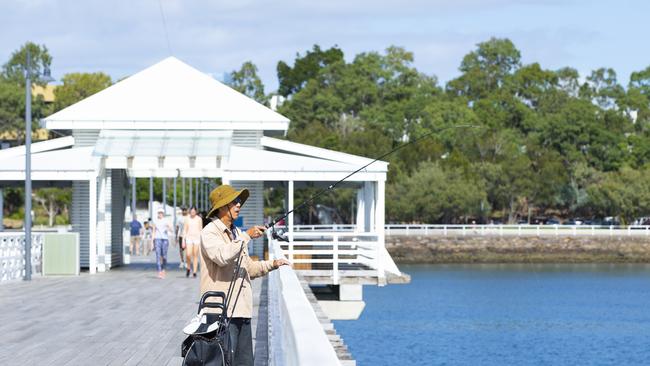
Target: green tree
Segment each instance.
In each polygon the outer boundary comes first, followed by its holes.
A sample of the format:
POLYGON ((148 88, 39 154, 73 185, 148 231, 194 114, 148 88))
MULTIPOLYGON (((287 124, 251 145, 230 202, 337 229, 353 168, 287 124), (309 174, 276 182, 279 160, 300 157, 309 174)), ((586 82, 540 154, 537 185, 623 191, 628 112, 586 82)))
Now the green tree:
POLYGON ((95 73, 70 73, 63 76, 62 80, 62 84, 57 87, 54 92, 55 96, 54 107, 54 112, 61 110, 98 92, 112 85, 111 77, 106 74, 99 71, 95 73))
POLYGON ((486 96, 504 85, 507 80, 521 65, 521 56, 520 52, 509 39, 504 39, 492 38, 489 40, 478 44, 476 50, 471 52, 464 57, 459 69, 463 73, 460 77, 450 81, 447 85, 447 89, 455 95, 468 97, 472 101, 486 96))
POLYGON ((257 74, 258 70, 256 66, 250 61, 246 61, 242 65, 240 69, 230 73, 231 79, 230 86, 241 93, 246 95, 260 103, 266 105, 268 102, 268 98, 265 94, 264 90, 264 86, 261 80, 257 74))
MULTIPOLYGON (((42 72, 45 67, 49 67, 51 61, 51 57, 46 47, 37 45, 33 43, 29 42, 13 53, 8 62, 3 65, 0 74, 0 132, 10 132, 15 133, 18 139, 24 138, 25 104, 25 81, 26 59, 27 48, 32 56, 31 72, 33 76, 42 72)), ((45 116, 49 111, 41 96, 35 96, 32 101, 32 129, 38 128, 39 119, 45 116)), ((43 84, 38 78, 34 78, 34 84, 43 84)))
POLYGON ((476 182, 466 177, 460 168, 444 170, 438 163, 423 163, 417 172, 400 184, 392 186, 388 191, 387 208, 389 220, 409 221, 433 223, 465 221, 468 217, 476 217, 481 215, 481 204, 484 200, 485 194, 476 182))
POLYGON ((22 85, 25 85, 25 74, 27 67, 27 51, 28 49, 31 57, 31 65, 30 70, 34 84, 45 85, 40 79, 33 75, 40 75, 45 69, 49 69, 52 59, 46 46, 44 45, 38 45, 32 42, 27 42, 16 51, 13 52, 8 62, 3 65, 2 70, 2 76, 5 80, 22 85))
POLYGON ((35 191, 34 199, 42 208, 47 213, 48 219, 48 226, 53 226, 55 222, 55 217, 59 214, 63 214, 68 217, 68 208, 71 202, 72 194, 71 189, 67 188, 40 188, 35 191))
POLYGON ((622 224, 630 224, 635 218, 650 215, 650 169, 635 170, 628 167, 625 167, 618 171, 607 173, 601 181, 588 187, 587 191, 591 205, 598 214, 602 216, 616 216, 622 218, 622 224))
POLYGON ((344 62, 343 53, 336 45, 326 50, 322 50, 319 45, 314 45, 311 51, 307 51, 304 56, 297 54, 292 67, 283 61, 278 62, 277 67, 277 72, 279 84, 278 94, 287 97, 297 92, 303 88, 308 81, 316 77, 321 70, 329 65, 344 62))

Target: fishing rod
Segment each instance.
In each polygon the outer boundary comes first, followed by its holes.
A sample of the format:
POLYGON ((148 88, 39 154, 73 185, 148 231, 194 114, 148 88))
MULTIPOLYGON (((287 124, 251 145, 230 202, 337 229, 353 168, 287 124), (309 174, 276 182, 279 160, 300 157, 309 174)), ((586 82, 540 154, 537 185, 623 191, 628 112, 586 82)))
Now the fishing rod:
POLYGON ((295 211, 313 202, 317 198, 326 193, 334 189, 338 185, 357 173, 367 168, 367 167, 380 160, 411 144, 415 144, 429 137, 435 133, 441 132, 449 129, 466 128, 476 128, 481 127, 476 125, 454 125, 432 130, 414 139, 404 143, 377 157, 369 163, 350 173, 340 180, 317 192, 289 211, 264 226, 267 228, 272 228, 272 235, 274 239, 282 241, 288 241, 287 239, 275 233, 275 225, 295 211))

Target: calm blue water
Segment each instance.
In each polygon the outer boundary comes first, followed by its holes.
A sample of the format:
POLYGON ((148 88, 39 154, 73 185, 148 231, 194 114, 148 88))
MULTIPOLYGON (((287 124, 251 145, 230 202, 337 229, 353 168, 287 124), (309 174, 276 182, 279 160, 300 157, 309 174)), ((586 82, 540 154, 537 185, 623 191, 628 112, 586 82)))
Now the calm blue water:
POLYGON ((431 265, 427 266, 399 266, 413 277, 411 284, 380 287, 364 286, 365 311, 357 321, 335 321, 335 327, 344 339, 358 365, 634 365, 650 365, 650 265, 431 265))

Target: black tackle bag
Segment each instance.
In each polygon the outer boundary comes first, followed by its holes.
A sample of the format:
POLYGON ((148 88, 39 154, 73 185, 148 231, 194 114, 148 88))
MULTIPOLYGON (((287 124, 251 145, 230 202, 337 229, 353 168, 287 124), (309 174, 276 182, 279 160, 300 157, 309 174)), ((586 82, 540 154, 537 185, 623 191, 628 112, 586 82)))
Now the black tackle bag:
POLYGON ((205 322, 198 327, 195 333, 189 335, 183 342, 181 346, 181 352, 184 366, 231 366, 232 355, 230 335, 225 315, 225 293, 211 291, 205 293, 200 300, 198 314, 204 308, 217 308, 222 310, 221 314, 205 313, 205 322), (222 300, 218 302, 209 302, 205 301, 210 297, 216 297, 222 300), (216 327, 216 329, 210 330, 208 329, 216 327))

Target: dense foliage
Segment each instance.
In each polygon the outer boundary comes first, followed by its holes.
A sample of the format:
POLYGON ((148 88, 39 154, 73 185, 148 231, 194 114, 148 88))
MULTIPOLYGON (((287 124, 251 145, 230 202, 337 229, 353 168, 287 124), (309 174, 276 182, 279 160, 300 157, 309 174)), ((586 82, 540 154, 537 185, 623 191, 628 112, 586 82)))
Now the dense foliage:
MULTIPOLYGON (((498 220, 505 222, 529 221, 543 217, 572 217, 599 218, 615 216, 624 224, 650 213, 650 67, 631 74, 628 86, 621 85, 613 68, 601 68, 583 76, 570 66, 555 71, 546 69, 537 63, 522 64, 520 52, 510 40, 493 38, 479 44, 461 60, 458 77, 441 86, 435 76, 423 74, 414 67, 414 55, 401 47, 389 47, 383 52, 365 52, 347 60, 340 48, 321 49, 318 45, 296 57, 292 65, 282 61, 277 64, 278 93, 284 100, 278 111, 292 120, 287 138, 299 142, 370 157, 375 157, 405 142, 435 130, 432 136, 391 156, 387 187, 387 220, 395 222, 451 223, 498 220), (476 125, 471 129, 449 129, 458 125, 476 125)), ((12 55, 0 73, 0 131, 20 131, 24 120, 24 54, 28 47, 35 61, 34 71, 51 64, 47 47, 28 43, 12 55)), ((36 122, 39 117, 65 107, 110 85, 112 81, 105 73, 65 75, 57 91, 54 106, 35 98, 33 110, 36 122)), ((237 90, 267 105, 270 99, 252 61, 230 74, 231 85, 237 90)), ((324 197, 323 203, 337 208, 342 220, 349 221, 353 213, 354 191, 344 190, 324 197)), ((48 199, 60 201, 60 206, 66 206, 68 195, 45 190, 39 199, 44 211, 52 212, 48 199)), ((10 190, 5 197, 7 206, 17 206, 20 190, 10 190)), ((138 182, 138 197, 146 199, 146 182, 138 182)), ((267 193, 267 202, 281 205, 281 200, 267 193)), ((297 201, 314 191, 308 189, 298 195, 297 201)), ((281 207, 275 207, 267 213, 281 212, 281 207)))
MULTIPOLYGON (((447 129, 422 142, 402 150, 391 157, 387 193, 387 217, 388 221, 442 223, 499 220, 505 222, 527 221, 542 217, 598 217, 617 216, 624 224, 650 213, 650 190, 647 184, 650 173, 650 67, 632 74, 627 88, 620 85, 613 69, 601 68, 582 78, 575 69, 547 70, 537 63, 522 64, 520 52, 510 40, 493 38, 481 43, 464 57, 459 68, 461 74, 442 87, 433 76, 421 73, 413 66, 414 54, 398 47, 390 47, 383 52, 360 53, 347 63, 340 48, 323 50, 318 47, 296 57, 293 68, 282 61, 278 64, 279 92, 288 98, 279 111, 292 120, 288 138, 295 141, 370 157, 376 156, 408 140, 448 126, 469 124, 481 127, 474 129, 447 129)), ((350 205, 343 203, 342 211, 350 205)))

